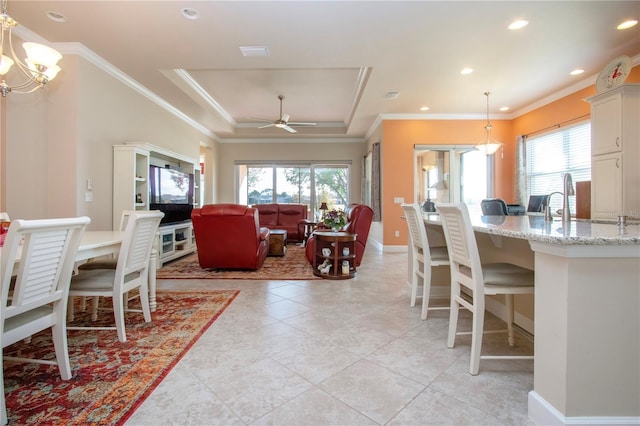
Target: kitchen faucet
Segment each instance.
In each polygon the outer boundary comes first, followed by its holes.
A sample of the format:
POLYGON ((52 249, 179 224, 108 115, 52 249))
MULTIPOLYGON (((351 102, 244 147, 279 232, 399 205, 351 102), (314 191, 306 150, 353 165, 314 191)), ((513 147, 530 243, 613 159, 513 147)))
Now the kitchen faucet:
POLYGON ((562 222, 569 222, 571 219, 571 214, 569 206, 569 201, 568 196, 575 196, 575 192, 572 181, 572 177, 569 173, 565 173, 563 178, 564 194, 563 201, 562 222))
POLYGON ((563 222, 571 222, 571 215, 568 196, 574 196, 575 192, 572 181, 572 177, 569 173, 565 173, 563 178, 563 182, 564 192, 553 192, 547 196, 547 201, 545 211, 545 221, 552 221, 553 219, 551 214, 550 205, 550 199, 553 194, 560 194, 563 196, 562 219, 563 222))
POLYGON ((564 193, 556 191, 549 194, 546 199, 546 205, 545 209, 544 220, 549 222, 553 221, 553 218, 551 213, 550 204, 551 196, 555 194, 559 194, 563 196, 564 199, 564 193))

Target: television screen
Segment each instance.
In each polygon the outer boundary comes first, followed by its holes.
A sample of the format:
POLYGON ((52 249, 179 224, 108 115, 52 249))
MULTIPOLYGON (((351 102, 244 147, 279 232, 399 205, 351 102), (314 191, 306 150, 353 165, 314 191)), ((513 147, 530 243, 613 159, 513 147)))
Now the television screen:
POLYGON ((193 175, 177 170, 155 166, 150 166, 150 204, 187 204, 191 205, 193 202, 194 180, 193 175))

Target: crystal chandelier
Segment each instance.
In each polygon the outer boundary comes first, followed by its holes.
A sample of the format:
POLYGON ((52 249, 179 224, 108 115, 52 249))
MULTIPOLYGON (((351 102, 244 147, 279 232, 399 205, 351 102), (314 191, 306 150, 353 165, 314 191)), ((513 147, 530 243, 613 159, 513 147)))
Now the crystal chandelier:
POLYGON ((14 49, 12 41, 12 30, 18 23, 7 14, 7 0, 2 0, 0 18, 1 29, 0 42, 0 92, 4 98, 9 92, 22 93, 30 93, 42 87, 49 81, 55 78, 61 68, 56 65, 63 55, 53 49, 38 43, 26 42, 22 44, 27 56, 23 61, 19 59, 14 49), (5 76, 14 64, 23 75, 23 82, 11 85, 6 81, 5 76), (4 47, 6 38, 8 49, 4 47))
POLYGON ((489 120, 489 98, 490 92, 484 92, 484 94, 487 98, 487 123, 484 128, 486 132, 485 140, 481 143, 475 146, 475 150, 476 149, 486 155, 491 155, 495 153, 502 145, 501 143, 492 138, 491 134, 492 126, 489 120))

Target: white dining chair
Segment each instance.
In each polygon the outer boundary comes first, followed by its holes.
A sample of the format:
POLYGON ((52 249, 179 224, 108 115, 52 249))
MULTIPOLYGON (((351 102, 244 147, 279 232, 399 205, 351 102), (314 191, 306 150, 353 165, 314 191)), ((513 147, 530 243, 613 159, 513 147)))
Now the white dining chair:
POLYGON ((471 334, 470 374, 478 375, 480 359, 533 359, 533 356, 508 355, 500 356, 485 356, 481 355, 483 333, 508 332, 508 346, 514 346, 513 331, 514 311, 513 298, 515 294, 534 294, 534 271, 509 263, 495 263, 481 264, 478 248, 466 203, 440 203, 435 206, 442 221, 449 253, 451 273, 451 309, 447 344, 449 348, 454 348, 456 335, 471 334), (505 294, 507 317, 507 330, 484 331, 485 295, 498 295, 505 294), (472 312, 472 332, 457 332, 458 315, 460 306, 472 312), (470 299, 463 294, 463 288, 470 294, 470 299))
MULTIPOLYGON (((11 223, 2 250, 0 283, 1 287, 0 310, 0 340, 3 348, 33 335, 47 328, 51 329, 56 361, 17 357, 2 357, 7 360, 57 365, 62 379, 67 380, 72 377, 67 344, 66 319, 67 298, 74 262, 81 238, 86 226, 91 220, 87 217, 35 220, 15 220, 11 223)), ((0 375, 2 425, 7 423, 6 407, 4 396, 4 374, 0 375)))
POLYGON ((418 204, 401 204, 409 231, 409 241, 412 258, 412 263, 410 267, 411 283, 410 307, 414 307, 416 303, 418 288, 422 285, 422 305, 421 318, 426 321, 429 310, 440 310, 449 309, 449 306, 443 307, 430 306, 430 299, 432 267, 445 266, 449 265, 449 256, 446 247, 430 247, 420 208, 418 204))
MULTIPOLYGON (((146 211, 142 212, 132 212, 129 217, 125 228, 122 242, 115 269, 111 267, 100 269, 82 270, 72 278, 69 297, 111 297, 115 327, 71 326, 67 329, 116 329, 119 341, 124 342, 126 338, 124 315, 125 311, 134 312, 142 312, 146 323, 151 321, 148 288, 148 280, 150 257, 153 244, 160 221, 164 214, 157 211, 146 211), (136 289, 141 305, 141 309, 135 310, 125 308, 128 293, 136 289)), ((97 302, 94 307, 97 311, 97 302)))

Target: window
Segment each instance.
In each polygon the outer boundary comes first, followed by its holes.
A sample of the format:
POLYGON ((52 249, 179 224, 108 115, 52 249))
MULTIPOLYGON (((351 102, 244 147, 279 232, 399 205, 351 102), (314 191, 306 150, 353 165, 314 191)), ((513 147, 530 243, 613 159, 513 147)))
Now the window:
MULTIPOLYGON (((528 138, 525 143, 526 151, 526 166, 527 186, 529 195, 545 195, 554 192, 563 192, 563 178, 565 173, 571 173, 573 183, 591 180, 591 124, 587 122, 537 137, 528 138)), ((555 211, 562 208, 562 196, 553 196, 550 201, 551 210, 555 211)), ((575 212, 575 197, 569 197, 570 210, 575 212)))
POLYGON ((330 209, 343 209, 349 204, 350 164, 264 164, 256 163, 254 164, 236 164, 238 180, 238 202, 247 205, 275 203, 294 203, 307 204, 311 212, 318 212, 314 215, 319 218, 318 208, 322 202, 326 202, 330 209))
POLYGON ((493 156, 486 156, 469 145, 460 146, 415 145, 416 165, 416 193, 415 200, 421 204, 426 201, 436 202, 457 202, 461 201, 471 206, 479 206, 482 199, 487 198, 492 194, 492 184, 493 156))

